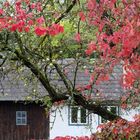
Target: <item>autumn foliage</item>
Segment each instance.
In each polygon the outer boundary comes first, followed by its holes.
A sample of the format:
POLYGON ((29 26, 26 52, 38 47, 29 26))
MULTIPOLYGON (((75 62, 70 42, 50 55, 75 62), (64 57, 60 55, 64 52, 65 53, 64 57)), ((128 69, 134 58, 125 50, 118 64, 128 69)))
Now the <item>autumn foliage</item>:
POLYGON ((124 140, 129 140, 131 139, 136 140, 140 139, 140 115, 136 115, 134 118, 134 121, 128 121, 121 119, 111 122, 105 123, 107 124, 103 124, 98 127, 100 130, 100 131, 96 133, 96 137, 99 138, 103 139, 101 140, 109 139, 113 140, 117 139, 124 140))
POLYGON ((116 120, 112 122, 109 122, 105 124, 100 124, 102 125, 98 126, 98 131, 94 134, 91 135, 91 137, 84 136, 78 137, 69 136, 63 137, 59 136, 53 139, 56 140, 109 140, 107 139, 112 140, 139 140, 140 138, 140 115, 136 115, 134 118, 134 121, 130 121, 130 122, 127 121, 122 119, 116 120))
POLYGON ((139 80, 140 74, 140 50, 139 52, 140 44, 140 20, 139 16, 140 10, 140 3, 138 0, 134 1, 133 0, 129 1, 124 1, 126 0, 120 1, 112 0, 110 1, 102 0, 99 2, 94 1, 96 0, 89 0, 87 4, 87 6, 88 12, 86 13, 87 17, 86 19, 91 26, 96 26, 98 29, 97 36, 96 34, 97 39, 96 41, 92 41, 88 46, 87 51, 86 49, 86 54, 90 56, 94 51, 98 51, 101 55, 100 56, 103 65, 109 63, 110 67, 111 68, 118 63, 123 62, 124 70, 125 72, 123 78, 123 84, 124 88, 130 91, 126 96, 129 98, 131 96, 135 97, 139 96, 140 91, 139 87, 140 78, 139 80))
POLYGON ((64 32, 64 27, 59 24, 55 24, 55 23, 51 25, 50 26, 45 24, 45 20, 43 16, 36 17, 35 14, 38 14, 42 12, 42 6, 41 2, 30 3, 29 1, 20 0, 14 3, 13 9, 10 15, 4 16, 6 15, 8 10, 11 6, 10 3, 6 2, 3 5, 3 9, 0 9, 0 14, 2 18, 0 18, 0 22, 1 24, 0 29, 6 29, 12 32, 16 31, 21 32, 26 32, 26 33, 30 32, 34 32, 36 35, 41 36, 48 34, 49 35, 54 36, 64 32), (25 6, 23 4, 24 2, 25 6))
MULTIPOLYGON (((109 1, 107 0, 98 0, 100 1, 92 0, 88 0, 85 4, 86 10, 80 9, 79 13, 77 14, 80 19, 83 23, 86 22, 88 23, 88 26, 92 26, 96 27, 96 40, 90 40, 84 53, 89 57, 95 52, 99 54, 99 61, 96 62, 94 72, 91 77, 97 77, 96 81, 108 80, 108 74, 105 70, 106 65, 108 65, 108 71, 112 71, 113 67, 118 64, 122 63, 124 68, 125 72, 122 78, 123 80, 122 84, 124 88, 128 90, 126 97, 124 102, 126 101, 131 97, 133 98, 133 102, 136 102, 136 98, 139 96, 140 88, 139 90, 140 60, 139 50, 140 46, 140 21, 139 17, 140 9, 140 4, 138 0, 125 1, 125 0, 120 1, 114 0, 109 1)), ((18 0, 12 5, 7 1, 3 3, 3 8, 0 9, 0 30, 7 30, 11 32, 23 32, 27 33, 31 32, 36 34, 38 36, 55 36, 64 32, 64 26, 59 23, 52 23, 51 19, 46 19, 44 15, 41 14, 44 9, 41 2, 37 1, 38 2, 30 2, 30 0, 18 0), (11 10, 9 13, 9 8, 11 10)), ((75 39, 78 43, 82 42, 82 35, 79 30, 75 35, 75 39)), ((54 19, 60 16, 58 13, 53 13, 54 19)), ((91 86, 95 80, 90 81, 91 86)))
POLYGON ((56 140, 89 140, 91 139, 87 136, 76 137, 72 136, 67 136, 63 137, 59 136, 53 139, 56 140))
MULTIPOLYGON (((76 60, 84 56, 84 58, 88 60, 93 57, 95 53, 97 57, 95 62, 93 62, 93 70, 90 74, 89 84, 84 87, 80 87, 79 89, 84 90, 91 90, 94 84, 98 84, 102 81, 106 81, 109 80, 109 76, 112 72, 114 67, 119 64, 123 66, 124 72, 120 82, 125 92, 124 96, 122 96, 122 107, 126 108, 128 103, 130 103, 131 107, 135 107, 139 105, 140 97, 140 29, 140 0, 86 0, 82 6, 74 13, 79 20, 78 29, 74 31, 74 35, 73 39, 80 47, 76 50, 80 53, 76 56, 76 60), (93 40, 91 37, 86 38, 80 28, 80 22, 85 25, 86 29, 91 28, 90 32, 94 34, 93 40), (81 53, 83 44, 86 39, 86 48, 84 48, 84 52, 81 53), (85 8, 80 8, 83 6, 85 8)), ((32 37, 33 38, 40 38, 41 42, 46 41, 45 43, 37 46, 38 48, 29 45, 29 49, 27 45, 17 49, 13 50, 8 49, 13 53, 20 51, 22 55, 27 53, 24 51, 31 51, 30 56, 31 62, 37 63, 41 60, 34 61, 31 54, 36 53, 36 50, 38 50, 44 55, 42 61, 46 59, 49 66, 54 65, 53 60, 59 60, 54 53, 53 55, 55 59, 52 58, 52 54, 48 55, 49 53, 58 52, 54 48, 50 52, 48 51, 51 44, 48 40, 65 33, 65 23, 60 22, 68 14, 70 8, 64 13, 58 12, 53 9, 48 12, 52 12, 51 18, 46 14, 44 8, 49 9, 46 3, 45 7, 43 1, 35 1, 33 2, 29 0, 18 0, 12 4, 7 1, 2 3, 2 8, 0 8, 0 32, 6 31, 17 35, 22 40, 18 41, 19 45, 22 41, 23 33, 32 37), (37 49, 42 45, 43 46, 41 49, 37 49), (45 53, 44 54, 45 49, 49 52, 45 53), (49 58, 49 63, 45 55, 49 58), (43 45, 46 43, 48 45, 43 45)), ((126 122, 122 120, 118 120, 115 122, 111 122, 106 124, 101 127, 101 131, 95 135, 105 138, 111 137, 113 139, 117 139, 118 137, 124 139, 137 139, 139 132, 139 127, 140 117, 137 115, 135 122, 126 122)), ((62 138, 59 137, 54 140, 66 139, 65 140, 73 139, 77 139, 75 138, 66 137, 62 138)), ((80 5, 80 0, 73 1, 73 4, 80 5)), ((90 139, 87 137, 81 137, 77 140, 90 139)), ((59 75, 64 78, 65 73, 59 75)), ((71 90, 67 84, 68 91, 72 91, 71 90)), ((17 59, 20 60, 24 58, 21 57, 17 59)), ((65 78, 63 83, 66 83, 65 78)), ((79 90, 72 88, 76 91, 79 90)), ((63 43, 57 47, 62 45, 63 47, 63 43)), ((20 53, 16 53, 17 56, 20 53)), ((86 74, 88 71, 86 68, 86 74)))

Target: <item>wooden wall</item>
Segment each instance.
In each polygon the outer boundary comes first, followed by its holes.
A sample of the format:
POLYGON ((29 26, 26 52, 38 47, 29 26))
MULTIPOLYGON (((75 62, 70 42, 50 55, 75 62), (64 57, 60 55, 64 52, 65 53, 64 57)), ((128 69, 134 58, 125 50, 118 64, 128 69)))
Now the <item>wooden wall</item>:
POLYGON ((44 109, 40 106, 34 103, 30 104, 19 103, 11 102, 0 101, 0 140, 22 140, 41 139, 48 139, 49 135, 49 118, 44 109), (27 111, 27 125, 24 126, 16 125, 16 111, 27 111))

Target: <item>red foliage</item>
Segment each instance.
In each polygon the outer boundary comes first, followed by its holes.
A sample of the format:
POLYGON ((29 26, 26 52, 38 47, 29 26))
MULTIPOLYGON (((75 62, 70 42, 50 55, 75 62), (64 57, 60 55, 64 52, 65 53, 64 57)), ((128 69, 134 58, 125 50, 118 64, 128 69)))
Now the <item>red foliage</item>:
POLYGON ((82 41, 81 40, 81 37, 79 33, 78 32, 75 36, 75 40, 78 42, 82 41))
POLYGON ((80 136, 82 137, 75 136, 77 137, 71 136, 67 136, 63 137, 59 136, 53 139, 54 140, 92 140, 87 136, 80 136))
MULTIPOLYGON (((30 13, 28 7, 26 10, 23 8, 22 2, 24 2, 21 0, 17 1, 14 6, 15 8, 15 9, 11 15, 12 16, 8 16, 10 17, 3 15, 5 14, 3 9, 0 9, 0 15, 2 15, 2 19, 0 16, 0 29, 7 29, 13 32, 15 31, 22 32, 27 32, 32 31, 31 28, 33 28, 36 35, 41 36, 47 34, 54 36, 64 32, 64 27, 59 24, 53 24, 50 26, 45 24, 45 20, 43 16, 36 17, 32 11, 32 10, 30 10, 30 13)), ((36 9, 38 12, 38 14, 41 13, 42 9, 41 3, 40 2, 30 3, 29 1, 23 1, 25 2, 27 7, 30 5, 30 8, 32 9, 36 9)), ((8 8, 9 4, 7 1, 5 4, 4 2, 4 9, 6 10, 8 8)))
POLYGON ((81 21, 85 21, 86 19, 86 15, 85 17, 84 12, 80 11, 82 12, 79 12, 79 16, 81 20, 81 21))
MULTIPOLYGON (((94 26, 95 30, 92 32, 96 32, 96 42, 94 37, 93 41, 89 40, 87 48, 85 52, 88 58, 92 57, 92 55, 95 51, 99 56, 94 65, 94 72, 92 72, 90 77, 89 84, 85 86, 78 88, 82 91, 83 89, 90 90, 92 84, 99 84, 100 81, 105 81, 109 79, 109 75, 112 71, 115 65, 119 64, 123 65, 125 72, 122 78, 124 88, 128 90, 126 96, 121 98, 123 103, 121 107, 125 108, 128 106, 124 102, 128 100, 126 99, 133 98, 131 103, 136 105, 136 101, 140 95, 140 44, 140 4, 139 0, 118 0, 87 0, 83 11, 78 12, 78 18, 84 23, 89 26, 94 26)), ((28 0, 17 0, 13 6, 12 13, 9 13, 9 7, 11 6, 9 2, 4 2, 0 9, 0 31, 5 30, 12 31, 10 32, 26 33, 30 32, 37 35, 38 37, 47 35, 53 37, 59 34, 64 33, 64 27, 59 23, 56 24, 49 19, 44 19, 44 16, 42 16, 42 3, 38 1, 33 3, 28 0), (36 14, 33 12, 36 11, 36 14)), ((101 132, 96 133, 96 137, 100 137, 104 139, 110 137, 117 139, 118 137, 127 139, 131 137, 135 139, 140 132, 140 116, 137 116, 134 122, 127 122, 123 120, 119 120, 100 126, 101 132)), ((85 139, 91 139, 87 137, 58 137, 54 140, 64 139, 67 140, 72 139, 76 139, 80 140, 85 139)), ((81 37, 84 41, 83 35, 78 33, 74 36, 77 43, 81 43, 81 37)), ((59 15, 59 13, 54 13, 54 15, 59 15)), ((88 71, 84 72, 88 75, 89 73, 88 71)), ((62 102, 58 102, 59 105, 62 102)))
POLYGON ((98 50, 97 49, 97 47, 95 43, 93 42, 91 42, 88 46, 87 50, 85 50, 85 52, 87 55, 91 55, 93 52, 94 51, 98 50))
MULTIPOLYGON (((84 15, 89 15, 85 17, 87 22, 88 20, 89 25, 92 26, 97 27, 98 30, 96 34, 96 41, 97 42, 93 41, 88 46, 85 52, 87 56, 91 56, 95 50, 97 52, 101 55, 99 57, 100 63, 99 61, 100 66, 96 66, 96 69, 97 68, 103 65, 103 66, 110 65, 110 69, 111 69, 116 65, 122 63, 125 69, 125 72, 123 78, 123 84, 124 88, 130 91, 134 95, 130 94, 129 93, 130 96, 126 98, 134 98, 131 100, 133 100, 132 104, 137 100, 133 99, 139 96, 140 91, 140 83, 140 77, 139 79, 140 73, 140 54, 139 50, 140 46, 140 21, 139 19, 140 5, 139 1, 118 1, 114 0, 112 1, 104 0, 100 0, 102 1, 98 2, 95 0, 88 0, 87 5, 87 12, 84 13, 84 15), (114 60, 116 61, 114 66, 114 60)), ((108 80, 107 75, 101 75, 97 80, 97 81, 108 80)), ((96 77, 96 75, 92 77, 96 77)))
POLYGON ((113 140, 116 139, 130 139, 139 140, 140 138, 140 115, 137 115, 133 118, 136 120, 132 121, 129 121, 131 122, 121 119, 111 122, 109 122, 105 124, 99 126, 98 129, 100 129, 99 132, 96 133, 96 137, 102 139, 100 140, 109 139, 113 140))
POLYGON ((0 14, 1 16, 4 12, 3 9, 0 9, 0 14))
POLYGON ((98 139, 103 140, 108 140, 106 139, 115 140, 119 139, 121 140, 125 140, 129 139, 138 140, 140 139, 140 115, 137 115, 133 118, 136 120, 129 122, 125 120, 121 119, 111 122, 105 123, 107 124, 102 124, 98 127, 98 131, 94 134, 93 133, 90 137, 86 136, 77 137, 69 136, 64 136, 66 137, 59 136, 53 139, 54 140, 100 140, 98 139))
POLYGON ((36 27, 35 30, 35 32, 38 36, 45 35, 47 31, 46 28, 42 27, 36 27))
MULTIPOLYGON (((140 2, 137 0, 126 1, 124 0, 87 0, 83 12, 80 8, 76 13, 86 28, 94 26, 95 30, 93 31, 95 35, 93 40, 87 39, 88 41, 87 49, 84 51, 89 59, 95 52, 98 54, 98 58, 95 64, 93 64, 94 70, 89 81, 91 86, 93 82, 98 84, 102 81, 109 80, 109 75, 112 71, 113 67, 118 64, 122 64, 124 68, 125 72, 122 79, 124 88, 129 91, 126 100, 123 100, 123 106, 126 107, 124 103, 128 98, 132 98, 132 105, 136 105, 135 101, 139 98, 140 94, 140 60, 140 19, 139 15, 140 11, 140 2)), ((30 0, 17 0, 13 5, 13 9, 9 12, 9 7, 11 6, 9 2, 4 2, 0 9, 0 31, 7 30, 13 32, 23 33, 28 33, 30 32, 37 35, 38 37, 47 35, 53 37, 62 33, 64 33, 64 27, 59 23, 55 24, 54 20, 55 22, 56 15, 60 16, 59 13, 54 12, 52 17, 55 19, 45 18, 42 13, 42 8, 43 4, 39 1, 35 2, 31 2, 30 0)), ((75 36, 75 40, 82 45, 81 37, 83 41, 85 36, 78 32, 75 36)), ((86 89, 91 89, 88 85, 86 89)))
POLYGON ((49 35, 54 36, 64 32, 64 27, 59 24, 53 24, 52 26, 48 28, 48 31, 49 35))

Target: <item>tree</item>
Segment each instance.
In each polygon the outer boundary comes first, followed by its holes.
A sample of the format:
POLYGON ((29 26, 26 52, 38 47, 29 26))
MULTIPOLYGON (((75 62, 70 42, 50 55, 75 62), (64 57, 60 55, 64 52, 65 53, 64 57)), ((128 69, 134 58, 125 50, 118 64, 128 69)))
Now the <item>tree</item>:
POLYGON ((43 0, 39 1, 35 0, 18 0, 15 2, 1 2, 0 17, 0 48, 1 68, 8 63, 15 69, 19 71, 26 67, 30 70, 33 76, 42 84, 49 96, 48 101, 52 104, 60 101, 73 100, 76 104, 81 106, 96 114, 97 114, 110 121, 116 119, 120 118, 120 117, 103 108, 101 102, 95 102, 91 99, 86 98, 81 92, 81 89, 92 91, 93 86, 103 80, 108 80, 109 74, 112 72, 115 65, 122 63, 126 72, 123 77, 125 82, 123 86, 127 89, 127 94, 122 98, 123 103, 129 102, 131 99, 131 104, 136 106, 139 101, 139 90, 140 59, 139 52, 140 39, 139 2, 135 1, 107 1, 101 0, 97 1, 93 0, 64 0, 66 1, 56 0, 51 1, 43 0), (92 60, 93 72, 90 73, 90 82, 83 87, 77 88, 76 84, 77 72, 80 66, 92 60), (65 64, 61 65, 60 61, 70 57, 75 61, 74 79, 73 82, 69 80, 66 73, 65 64), (64 91, 52 83, 48 71, 50 72, 54 70, 56 75, 62 80, 66 90, 64 91))

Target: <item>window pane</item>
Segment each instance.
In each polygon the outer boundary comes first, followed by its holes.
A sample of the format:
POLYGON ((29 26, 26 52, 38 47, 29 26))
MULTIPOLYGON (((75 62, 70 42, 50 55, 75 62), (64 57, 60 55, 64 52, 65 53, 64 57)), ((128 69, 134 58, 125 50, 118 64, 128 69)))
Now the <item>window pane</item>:
POLYGON ((86 123, 86 109, 82 108, 81 109, 80 122, 82 123, 86 123))
POLYGON ((115 107, 111 107, 110 110, 113 114, 117 114, 117 108, 115 107))
MULTIPOLYGON (((107 121, 107 120, 101 117, 101 123, 106 123, 107 121)), ((107 106, 102 107, 107 110, 108 110, 107 106)))
POLYGON ((17 111, 16 115, 18 116, 16 117, 21 117, 21 112, 19 111, 17 111))
POLYGON ((71 122, 73 123, 77 123, 78 121, 78 108, 76 107, 72 107, 71 110, 71 122))
POLYGON ((16 124, 21 124, 21 119, 17 119, 16 122, 16 124))
POLYGON ((19 125, 26 125, 27 121, 27 115, 26 111, 16 111, 16 124, 19 125))
POLYGON ((26 117, 26 112, 22 112, 22 117, 26 117))
POLYGON ((26 124, 26 119, 22 119, 22 124, 26 124))
POLYGON ((106 123, 108 121, 106 119, 102 118, 101 119, 101 123, 106 123))

